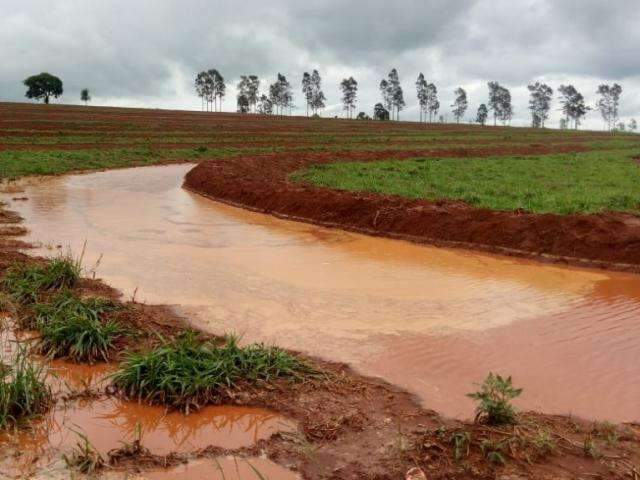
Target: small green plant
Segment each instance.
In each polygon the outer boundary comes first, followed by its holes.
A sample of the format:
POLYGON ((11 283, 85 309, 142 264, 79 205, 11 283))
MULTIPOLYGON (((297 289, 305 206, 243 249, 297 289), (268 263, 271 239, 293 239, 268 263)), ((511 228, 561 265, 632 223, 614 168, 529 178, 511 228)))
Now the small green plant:
POLYGON ((597 459, 601 457, 601 453, 594 439, 590 436, 585 438, 583 445, 583 451, 585 455, 593 459, 597 459))
POLYGON ((619 442, 620 435, 617 428, 614 424, 605 421, 595 426, 595 431, 599 437, 603 438, 605 442, 609 445, 615 445, 619 442))
POLYGON ((18 350, 9 365, 2 364, 0 370, 0 429, 15 423, 21 418, 41 414, 50 407, 52 400, 52 393, 46 382, 48 372, 44 366, 36 364, 28 359, 27 348, 23 346, 18 346, 18 350))
POLYGON ((84 474, 90 474, 99 470, 105 466, 105 461, 101 454, 99 453, 91 443, 86 435, 79 432, 75 432, 79 439, 71 453, 68 455, 64 453, 62 457, 68 468, 74 469, 84 474))
POLYGON ((465 458, 469 455, 471 442, 471 433, 467 431, 459 431, 452 434, 451 438, 451 442, 454 448, 454 459, 458 462, 465 458))
POLYGON ((58 291, 74 287, 79 282, 81 270, 80 262, 73 259, 69 254, 50 260, 45 265, 25 263, 17 264, 10 268, 4 279, 4 286, 17 302, 28 304, 37 302, 41 293, 48 291, 58 291))
POLYGON ((491 440, 483 440, 480 446, 484 456, 491 463, 495 465, 506 465, 506 460, 504 454, 504 449, 505 445, 504 442, 491 441, 491 440))
POLYGON ((531 443, 539 454, 543 456, 550 454, 554 451, 556 447, 556 443, 553 439, 551 433, 547 430, 541 430, 531 439, 531 443))
POLYGON ((522 393, 522 389, 514 388, 511 377, 504 378, 499 375, 495 375, 490 372, 484 381, 480 386, 480 390, 466 395, 478 402, 476 410, 476 421, 483 421, 491 425, 496 425, 513 424, 516 420, 516 415, 515 408, 510 404, 511 400, 518 397, 522 393))
POLYGON ((128 353, 121 363, 118 371, 110 377, 116 390, 126 396, 156 404, 162 404, 187 410, 215 401, 224 390, 234 387, 239 381, 247 381, 253 383, 280 378, 299 380, 305 376, 316 374, 313 369, 295 357, 280 349, 256 344, 240 348, 235 337, 229 337, 222 346, 211 341, 201 341, 194 332, 186 332, 176 339, 150 351, 128 353))
POLYGON ((39 344, 40 352, 53 358, 64 357, 69 358, 77 362, 93 362, 97 360, 107 361, 117 339, 123 335, 124 331, 123 327, 116 321, 102 318, 106 314, 113 311, 117 308, 112 302, 99 298, 93 298, 82 299, 70 292, 64 292, 54 297, 50 303, 38 304, 33 308, 36 312, 36 327, 40 332, 41 336, 39 344))

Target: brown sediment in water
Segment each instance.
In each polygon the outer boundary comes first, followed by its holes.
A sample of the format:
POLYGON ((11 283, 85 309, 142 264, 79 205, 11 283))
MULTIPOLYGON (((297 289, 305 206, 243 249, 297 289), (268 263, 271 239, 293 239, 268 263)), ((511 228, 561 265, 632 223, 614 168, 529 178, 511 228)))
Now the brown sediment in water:
MULTIPOLYGON (((260 458, 239 458, 230 456, 205 460, 200 460, 167 469, 147 471, 134 478, 138 480, 180 480, 184 479, 195 480, 293 480, 300 479, 298 475, 266 459, 260 458)), ((114 476, 109 478, 118 478, 114 476)))
MULTIPOLYGON (((105 252, 98 271, 103 278, 144 302, 178 304, 183 315, 214 334, 238 333, 247 341, 262 341, 349 364, 366 375, 379 376, 420 396, 424 405, 460 419, 473 416, 472 402, 464 396, 490 370, 514 374, 519 385, 532 392, 521 399, 522 408, 615 421, 638 421, 637 400, 640 390, 626 380, 640 375, 634 356, 640 355, 633 336, 640 313, 640 278, 629 274, 560 267, 518 259, 423 246, 280 220, 215 203, 180 189, 180 180, 189 165, 126 170, 50 179, 28 189, 31 201, 15 207, 27 218, 31 229, 28 239, 62 243, 79 252, 87 239, 85 260, 88 265, 105 252), (130 223, 121 223, 121 215, 126 209, 130 223)), ((158 314, 150 313, 141 322, 157 322, 158 314)))
POLYGON ((416 200, 363 192, 358 193, 334 190, 289 181, 289 174, 311 165, 340 162, 365 162, 391 158, 446 157, 460 158, 497 155, 522 155, 581 151, 578 145, 563 148, 555 147, 511 147, 481 150, 461 149, 430 151, 395 151, 322 153, 292 152, 239 157, 232 160, 211 160, 198 165, 186 175, 184 184, 186 188, 219 201, 288 219, 368 234, 442 246, 459 247, 563 263, 640 272, 640 219, 633 214, 609 213, 589 215, 561 215, 498 211, 471 207, 460 202, 416 200))

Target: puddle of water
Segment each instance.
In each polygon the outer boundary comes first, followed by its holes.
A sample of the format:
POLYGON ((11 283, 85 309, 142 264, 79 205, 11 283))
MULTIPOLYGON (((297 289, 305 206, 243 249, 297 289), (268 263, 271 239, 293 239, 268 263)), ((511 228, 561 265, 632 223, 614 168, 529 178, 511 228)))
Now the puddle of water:
MULTIPOLYGON (((222 457, 217 459, 196 461, 177 467, 164 470, 155 470, 144 472, 136 476, 134 480, 181 480, 185 479, 194 480, 296 480, 300 478, 294 473, 266 459, 260 458, 252 458, 222 457)), ((111 474, 105 478, 113 480, 124 478, 122 474, 111 474)))
POLYGON ((449 415, 471 417, 472 405, 464 395, 492 369, 511 374, 526 391, 520 405, 553 413, 573 413, 585 417, 625 421, 639 420, 640 383, 627 381, 640 376, 640 344, 635 340, 640 333, 640 276, 559 267, 465 251, 434 248, 363 236, 281 220, 224 206, 180 189, 188 165, 142 168, 46 179, 24 189, 30 201, 10 205, 25 217, 30 240, 72 247, 78 253, 87 239, 87 266, 104 253, 98 274, 130 296, 137 287, 137 299, 150 302, 175 304, 215 333, 238 332, 248 341, 261 340, 352 364, 364 373, 382 376, 421 395, 425 405, 449 415))
POLYGON ((248 447, 263 439, 267 439, 276 432, 296 432, 295 423, 268 410, 255 408, 228 406, 209 406, 187 416, 178 412, 166 412, 162 407, 153 407, 111 398, 95 400, 80 400, 68 404, 66 408, 59 407, 41 422, 36 422, 31 430, 0 436, 0 443, 19 447, 20 454, 13 463, 13 467, 23 471, 34 464, 43 466, 56 461, 62 453, 69 452, 80 439, 76 432, 83 433, 99 453, 106 458, 109 451, 122 446, 124 442, 130 443, 141 435, 142 445, 157 455, 166 455, 172 452, 189 453, 213 446, 229 449, 248 447))

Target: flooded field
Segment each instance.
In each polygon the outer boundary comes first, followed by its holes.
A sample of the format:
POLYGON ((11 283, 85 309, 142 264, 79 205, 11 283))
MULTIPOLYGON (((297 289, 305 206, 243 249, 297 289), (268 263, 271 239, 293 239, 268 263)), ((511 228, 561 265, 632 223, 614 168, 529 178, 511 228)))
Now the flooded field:
MULTIPOLYGON (((84 263, 89 269, 99 260, 98 276, 138 300, 173 305, 213 333, 238 332, 247 341, 259 340, 349 363, 363 373, 382 377, 419 395, 425 406, 451 416, 471 417, 472 403, 464 395, 491 370, 514 375, 516 383, 526 389, 519 406, 551 413, 573 413, 583 417, 622 421, 640 420, 640 386, 630 380, 639 377, 640 276, 551 266, 532 262, 373 238, 286 221, 225 206, 182 190, 182 178, 191 166, 182 165, 113 171, 33 181, 24 191, 27 201, 11 201, 11 208, 20 212, 30 233, 25 240, 41 243, 40 253, 55 254, 59 246, 79 252, 87 241, 84 263)), ((260 414, 245 416, 239 430, 260 422, 260 414)), ((171 432, 170 420, 166 425, 161 430, 171 432)))

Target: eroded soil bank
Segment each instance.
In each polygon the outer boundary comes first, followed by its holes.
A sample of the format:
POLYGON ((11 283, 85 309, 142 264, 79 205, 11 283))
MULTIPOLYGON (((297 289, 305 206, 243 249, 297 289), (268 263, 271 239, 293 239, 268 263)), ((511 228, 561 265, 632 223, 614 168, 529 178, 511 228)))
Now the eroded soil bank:
POLYGON ((448 158, 482 157, 496 155, 529 155, 585 151, 578 145, 532 146, 483 149, 463 148, 444 150, 315 153, 301 152, 239 157, 233 161, 215 160, 201 163, 186 175, 185 186, 189 189, 220 201, 285 218, 375 235, 443 246, 459 247, 556 262, 631 271, 640 271, 640 218, 629 214, 611 213, 592 215, 562 215, 496 211, 470 207, 460 202, 411 200, 395 196, 346 192, 293 183, 288 175, 310 165, 345 161, 356 162, 423 157, 448 158))
POLYGON ((125 170, 47 179, 25 189, 30 200, 13 202, 32 232, 24 239, 46 245, 35 252, 55 254, 57 244, 80 251, 87 240, 85 263, 90 267, 100 257, 99 275, 131 296, 146 302, 179 305, 184 314, 217 335, 235 331, 247 341, 265 341, 328 359, 349 363, 364 374, 377 376, 419 395, 424 406, 454 417, 471 418, 474 404, 465 395, 491 370, 513 375, 527 393, 519 404, 524 408, 609 421, 639 421, 640 386, 628 379, 640 377, 639 354, 640 279, 636 275, 561 267, 483 254, 421 246, 285 221, 224 206, 180 189, 181 178, 190 165, 125 170))
MULTIPOLYGON (((398 479, 413 469, 414 474, 427 471, 428 478, 492 478, 516 475, 538 479, 573 478, 584 475, 603 478, 631 478, 638 473, 638 426, 632 424, 620 426, 589 422, 569 417, 555 417, 529 413, 520 415, 518 426, 496 430, 479 424, 449 420, 423 408, 412 395, 383 381, 360 376, 342 364, 333 364, 317 359, 307 359, 328 376, 300 383, 276 382, 266 388, 249 386, 228 392, 221 401, 230 407, 206 409, 190 419, 161 415, 152 409, 81 391, 60 399, 52 412, 54 423, 44 421, 45 443, 49 444, 52 437, 64 444, 67 437, 58 435, 56 429, 66 418, 95 419, 94 434, 106 449, 110 440, 119 435, 126 441, 131 438, 132 417, 145 428, 151 445, 163 450, 169 440, 175 448, 168 454, 144 452, 115 456, 118 460, 106 473, 106 478, 126 478, 142 469, 141 478, 265 478, 294 479, 294 470, 306 478, 398 479), (268 408, 268 419, 285 418, 262 435, 255 434, 250 420, 252 446, 244 447, 242 441, 232 449, 216 446, 215 440, 203 440, 210 445, 202 451, 198 426, 209 432, 227 426, 227 413, 242 411, 240 418, 247 418, 247 408, 251 408, 250 418, 260 417, 268 408), (193 428, 187 436, 194 444, 187 447, 188 454, 181 454, 180 428, 193 428)), ((269 238, 268 249, 287 248, 279 262, 292 255, 291 248, 304 248, 321 243, 321 251, 343 244, 331 231, 301 231, 296 224, 274 225, 271 219, 264 225, 256 215, 249 227, 258 237, 233 235, 228 226, 248 225, 245 217, 240 223, 228 213, 224 219, 213 222, 224 240, 217 249, 225 250, 224 241, 240 238, 259 240, 250 259, 263 258, 262 241, 269 238), (285 241, 292 231, 298 233, 295 241, 285 241)), ((122 206, 112 202, 119 197, 127 202, 128 214, 137 205, 147 207, 153 204, 139 201, 156 199, 160 211, 172 218, 170 232, 181 236, 198 233, 204 227, 179 208, 194 209, 194 202, 203 202, 208 219, 212 208, 219 208, 207 201, 183 193, 182 205, 168 201, 181 190, 177 187, 168 189, 169 194, 160 194, 145 172, 138 186, 127 185, 126 190, 141 193, 143 198, 136 199, 122 195, 120 178, 107 182, 112 201, 108 205, 118 210, 122 206)), ((168 336, 177 333, 190 325, 166 308, 129 303, 136 315, 130 318, 137 327, 150 326, 168 336)), ((510 260, 471 255, 471 262, 461 274, 456 267, 451 277, 467 278, 466 271, 478 271, 472 277, 481 284, 494 274, 499 263, 510 272, 504 286, 518 287, 519 271, 529 270, 510 260)), ((36 189, 27 192, 27 200, 14 200, 12 207, 42 209, 49 218, 61 213, 56 223, 61 224, 66 214, 81 213, 90 205, 73 203, 74 194, 66 190, 67 205, 34 201, 39 194, 47 191, 46 183, 40 183, 36 189)), ((591 271, 562 277, 565 270, 542 266, 546 272, 540 277, 548 280, 548 272, 558 272, 552 285, 568 285, 571 295, 585 294, 585 285, 604 277, 591 271)), ((378 255, 377 249, 363 250, 358 240, 386 241, 346 235, 349 254, 332 259, 337 264, 355 251, 362 260, 350 266, 351 271, 359 271, 378 255)), ((55 368, 66 381, 57 383, 83 390, 88 382, 80 370, 57 363, 55 368)), ((13 469, 25 451, 25 440, 14 443, 3 441, 4 462, 13 469)), ((13 263, 29 261, 27 257, 15 251, 19 244, 0 250, 0 267, 3 271, 13 263)), ((414 272, 410 280, 418 279, 428 262, 415 264, 412 254, 401 249, 405 264, 402 273, 414 272)), ((114 298, 115 293, 100 282, 86 281, 81 284, 82 292, 114 298)), ((92 188, 81 188, 80 197, 101 204, 100 177, 92 188)), ((41 473, 39 478, 66 478, 69 474, 59 464, 41 473)), ((380 286, 390 284, 386 268, 368 266, 368 272, 381 272, 383 277, 373 277, 369 287, 386 278, 380 286)), ((460 321, 456 328, 482 331, 483 327, 469 317, 460 321)), ((299 287, 312 287, 322 293, 323 279, 309 278, 299 287)), ((445 256, 439 259, 440 268, 451 274, 450 252, 442 251, 445 256)), ((446 278, 433 267, 428 270, 434 286, 446 278)), ((443 317, 427 324, 434 330, 447 328, 443 317)), ((408 289, 406 294, 392 296, 395 301, 411 299, 418 293, 408 289)), ((366 319, 352 332, 361 344, 366 319)), ((111 367, 99 367, 97 372, 87 371, 98 381, 111 367)), ((117 222, 108 227, 116 234, 104 240, 110 241, 122 234, 117 222)), ((565 302, 561 296, 543 306, 552 309, 565 302)), ((163 237, 158 243, 166 246, 168 239, 157 230, 146 234, 163 237)), ((144 286, 139 294, 153 296, 154 287, 144 286)), ((19 215, 4 213, 8 223, 19 221, 19 215)), ((507 310, 498 323, 514 323, 507 310)), ((520 301, 531 295, 521 285, 511 292, 523 291, 520 301)), ((213 247, 200 237, 199 248, 209 251, 213 247)), ((390 330, 393 324, 381 322, 382 331, 390 330)), ((130 246, 131 237, 126 235, 119 240, 130 246)), ((328 289, 323 298, 331 298, 336 291, 328 289)), ((159 257, 151 249, 146 252, 157 261, 159 257)), ((318 262, 318 250, 309 259, 318 262)), ((252 249, 244 245, 239 249, 249 253, 252 249)), ((536 276, 526 276, 537 286, 536 276)), ((353 284, 337 282, 338 288, 353 284)), ((225 441, 236 437, 223 434, 225 441)), ((95 179, 94 175, 74 179, 95 179)), ((240 269, 247 281, 247 269, 240 269)), ((414 318, 414 324, 421 325, 420 318, 414 318)), ((224 251, 222 257, 229 257, 230 251, 224 251)), ((190 283, 184 280, 171 286, 190 283)), ((383 302, 394 304, 386 296, 383 302)), ((277 275, 271 277, 280 285, 277 275)), ((210 230, 205 238, 213 238, 210 230)), ((125 172, 135 178, 135 172, 125 172)), ((110 262, 104 259, 101 267, 110 262)), ((20 430, 15 435, 26 434, 20 430)))

